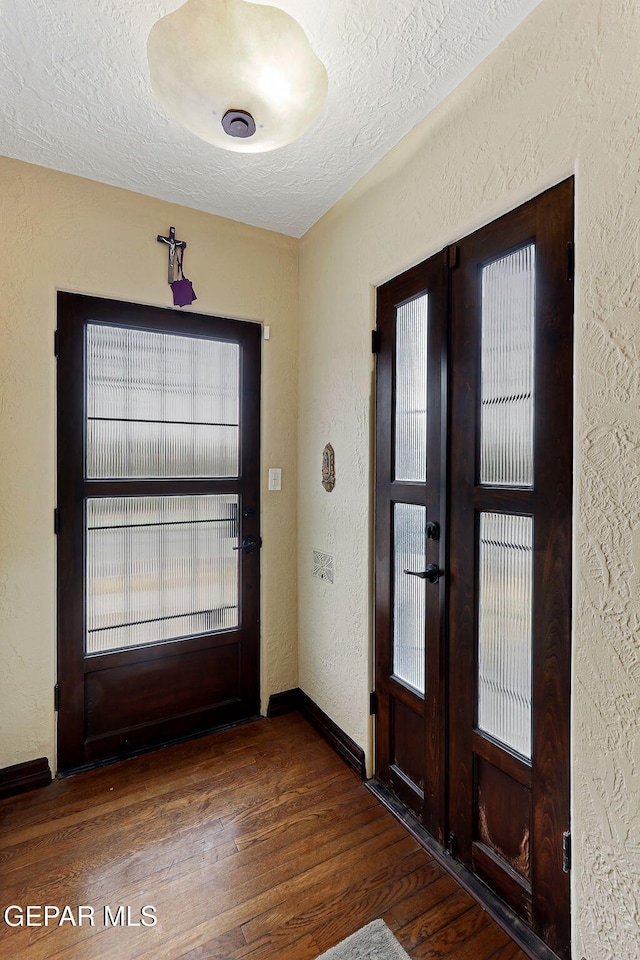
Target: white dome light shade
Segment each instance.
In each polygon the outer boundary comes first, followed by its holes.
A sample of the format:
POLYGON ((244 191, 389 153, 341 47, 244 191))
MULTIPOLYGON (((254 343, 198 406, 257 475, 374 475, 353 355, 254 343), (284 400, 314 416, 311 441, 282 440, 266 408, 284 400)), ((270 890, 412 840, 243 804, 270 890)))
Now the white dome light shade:
POLYGON ((283 10, 242 0, 188 0, 181 8, 159 20, 153 27, 148 38, 147 52, 153 91, 168 116, 205 141, 231 151, 259 153, 281 147, 296 140, 316 119, 326 99, 328 82, 326 70, 315 54, 301 26, 283 10))

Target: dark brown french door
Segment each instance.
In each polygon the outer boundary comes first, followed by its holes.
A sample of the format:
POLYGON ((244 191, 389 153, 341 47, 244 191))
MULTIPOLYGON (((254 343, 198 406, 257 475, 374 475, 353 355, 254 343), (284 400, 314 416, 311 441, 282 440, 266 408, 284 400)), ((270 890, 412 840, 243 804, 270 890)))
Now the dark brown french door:
POLYGON ((377 777, 420 818, 428 831, 474 876, 485 882, 557 955, 569 956, 569 891, 564 834, 569 830, 569 760, 572 432, 572 288, 573 180, 568 180, 380 288, 378 303, 379 352, 377 379, 376 611, 377 777))
POLYGON ((381 339, 377 365, 376 612, 376 693, 377 697, 376 754, 377 774, 442 843, 445 835, 445 724, 444 673, 445 583, 439 573, 445 564, 446 502, 444 486, 446 459, 443 442, 446 437, 446 370, 443 364, 446 346, 447 268, 444 256, 439 254, 378 289, 378 332, 381 339))
POLYGON ((260 325, 62 293, 58 294, 58 769, 66 772, 259 715, 259 575, 260 325))

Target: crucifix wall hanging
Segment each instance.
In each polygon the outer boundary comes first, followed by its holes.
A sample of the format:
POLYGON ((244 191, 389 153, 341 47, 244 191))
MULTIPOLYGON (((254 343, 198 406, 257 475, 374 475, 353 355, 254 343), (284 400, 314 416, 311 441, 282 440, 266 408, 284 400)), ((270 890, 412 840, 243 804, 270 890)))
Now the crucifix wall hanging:
POLYGON ((157 241, 168 245, 168 282, 172 289, 174 305, 179 306, 189 305, 197 298, 190 280, 184 276, 183 266, 184 252, 187 245, 185 241, 177 240, 175 227, 171 226, 168 236, 157 235, 157 241))

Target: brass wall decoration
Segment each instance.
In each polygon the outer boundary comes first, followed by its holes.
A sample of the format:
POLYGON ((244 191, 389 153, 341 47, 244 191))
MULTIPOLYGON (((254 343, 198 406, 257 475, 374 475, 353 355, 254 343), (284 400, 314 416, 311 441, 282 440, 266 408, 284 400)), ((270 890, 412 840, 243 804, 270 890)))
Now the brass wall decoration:
POLYGON ((322 461, 322 485, 327 492, 331 492, 334 488, 335 484, 335 454, 332 446, 329 442, 323 450, 322 461))

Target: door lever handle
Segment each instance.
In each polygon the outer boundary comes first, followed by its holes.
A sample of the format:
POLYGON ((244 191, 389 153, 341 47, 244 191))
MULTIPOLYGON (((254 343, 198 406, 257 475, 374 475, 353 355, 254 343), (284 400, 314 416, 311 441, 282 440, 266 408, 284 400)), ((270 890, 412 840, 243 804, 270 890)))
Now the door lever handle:
POLYGON ((412 571, 407 569, 403 570, 405 574, 418 577, 427 580, 431 583, 437 583, 442 573, 436 564, 431 563, 426 566, 425 570, 421 571, 412 571))
POLYGON ((261 539, 259 543, 257 538, 249 535, 244 537, 241 543, 231 548, 236 551, 242 550, 245 554, 249 554, 255 551, 256 547, 261 546, 261 539))

